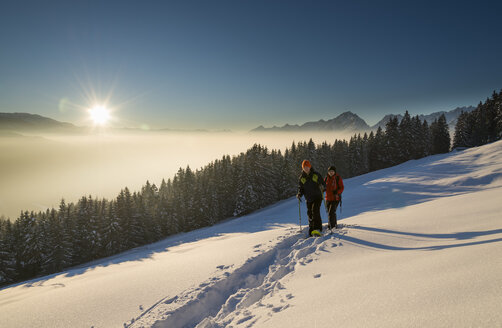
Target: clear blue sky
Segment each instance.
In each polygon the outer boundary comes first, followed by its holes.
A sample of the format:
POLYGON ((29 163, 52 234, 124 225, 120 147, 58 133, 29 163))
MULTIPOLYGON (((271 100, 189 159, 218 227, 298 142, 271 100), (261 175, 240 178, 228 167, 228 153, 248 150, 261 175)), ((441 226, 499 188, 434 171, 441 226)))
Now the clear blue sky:
POLYGON ((120 124, 132 126, 146 124, 155 127, 221 129, 249 129, 261 124, 268 126, 332 118, 347 110, 355 112, 372 125, 386 113, 402 113, 407 109, 413 114, 452 109, 457 106, 474 105, 502 88, 502 24, 500 20, 502 1, 294 1, 253 0, 208 1, 20 1, 1 1, 0 8, 0 112, 30 112, 78 124, 86 115, 84 109, 96 98, 117 109, 113 115, 120 119, 120 124))

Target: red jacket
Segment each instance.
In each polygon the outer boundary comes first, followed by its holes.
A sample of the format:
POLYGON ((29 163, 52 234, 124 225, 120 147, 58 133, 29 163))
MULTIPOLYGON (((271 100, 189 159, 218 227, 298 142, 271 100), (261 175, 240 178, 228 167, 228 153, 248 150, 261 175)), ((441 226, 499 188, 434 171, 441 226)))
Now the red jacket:
POLYGON ((336 173, 332 177, 328 175, 325 179, 326 187, 326 201, 339 201, 340 199, 340 195, 341 195, 344 190, 344 187, 342 178, 336 173))

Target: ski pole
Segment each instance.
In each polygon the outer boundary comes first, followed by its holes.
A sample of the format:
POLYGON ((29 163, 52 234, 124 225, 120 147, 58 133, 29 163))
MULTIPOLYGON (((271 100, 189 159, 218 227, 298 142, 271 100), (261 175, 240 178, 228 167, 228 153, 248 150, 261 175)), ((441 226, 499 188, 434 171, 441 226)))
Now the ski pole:
POLYGON ((340 217, 342 213, 342 199, 340 194, 340 217))
POLYGON ((328 227, 330 226, 330 218, 328 209, 325 202, 324 197, 323 197, 322 201, 325 208, 326 213, 327 217, 328 227))
POLYGON ((324 208, 325 206, 325 210, 328 216, 329 212, 325 202, 324 195, 322 201, 323 203, 324 208))
POLYGON ((302 231, 301 224, 301 201, 299 197, 298 201, 299 213, 299 220, 300 232, 302 231))
POLYGON ((341 220, 342 214, 342 199, 340 194, 340 203, 339 201, 340 207, 340 216, 338 220, 341 220))

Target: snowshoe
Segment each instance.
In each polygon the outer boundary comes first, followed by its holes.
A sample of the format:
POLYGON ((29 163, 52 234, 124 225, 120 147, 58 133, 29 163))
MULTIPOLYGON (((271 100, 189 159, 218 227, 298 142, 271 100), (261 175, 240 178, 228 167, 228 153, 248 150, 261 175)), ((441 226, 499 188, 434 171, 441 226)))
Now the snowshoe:
POLYGON ((322 236, 322 235, 319 230, 314 230, 311 232, 311 236, 318 237, 322 236))

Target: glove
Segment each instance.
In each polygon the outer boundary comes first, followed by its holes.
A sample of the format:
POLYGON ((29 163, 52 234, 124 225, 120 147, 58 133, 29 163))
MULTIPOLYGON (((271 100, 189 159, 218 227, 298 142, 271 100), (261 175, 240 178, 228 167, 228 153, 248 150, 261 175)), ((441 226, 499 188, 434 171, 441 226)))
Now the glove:
POLYGON ((302 195, 298 194, 297 193, 296 197, 301 203, 301 196, 302 195))
POLYGON ((340 201, 340 195, 338 194, 335 195, 335 200, 338 201, 340 201))

